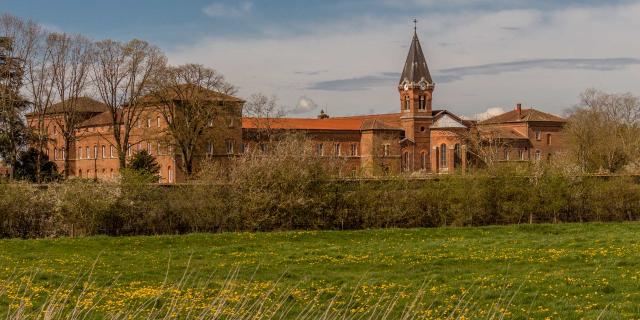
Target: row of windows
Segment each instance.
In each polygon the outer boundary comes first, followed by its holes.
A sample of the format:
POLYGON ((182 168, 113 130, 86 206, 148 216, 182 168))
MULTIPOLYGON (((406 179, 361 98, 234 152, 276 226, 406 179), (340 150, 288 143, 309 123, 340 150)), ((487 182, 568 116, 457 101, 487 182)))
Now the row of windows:
MULTIPOLYGON (((96 144, 93 148, 89 147, 78 147, 77 155, 79 159, 117 158, 118 154, 116 149, 114 145, 109 146, 108 155, 107 154, 107 145, 102 145, 100 149, 96 144)), ((148 142, 145 149, 149 154, 164 155, 162 145, 159 141, 155 145, 155 153, 154 150, 154 144, 148 142)), ((127 151, 127 156, 132 156, 134 146, 130 144, 127 151)), ((139 151, 143 149, 143 145, 139 142, 135 147, 136 151, 139 151)), ((170 144, 166 149, 168 150, 168 154, 173 154, 173 148, 170 144)), ((58 149, 54 149, 54 157, 57 161, 59 153, 58 149)), ((64 159, 64 150, 60 149, 62 152, 62 159, 64 159)))
MULTIPOLYGON (((235 150, 235 140, 231 139, 227 139, 226 138, 225 143, 226 154, 231 155, 233 155, 235 150)), ((209 141, 207 147, 207 154, 210 155, 214 155, 215 151, 214 147, 214 143, 213 141, 209 141)), ((241 149, 244 149, 244 146, 242 146, 241 149)))
MULTIPOLYGON (((519 160, 523 161, 527 160, 528 150, 529 152, 528 148, 524 148, 522 149, 518 149, 518 156, 519 160)), ((503 159, 506 160, 510 160, 511 150, 507 147, 505 147, 503 153, 503 159)), ((534 154, 534 158, 536 161, 540 161, 542 159, 542 155, 541 150, 536 150, 534 154)), ((548 153, 548 158, 550 158, 552 154, 548 153)))
MULTIPOLYGON (((100 172, 96 170, 95 174, 90 168, 86 172, 86 178, 104 178, 109 177, 113 179, 114 179, 118 176, 117 175, 113 168, 110 169, 109 176, 107 176, 106 169, 102 168, 101 173, 100 172)), ((168 166, 166 171, 167 175, 167 180, 170 184, 174 182, 174 172, 171 166, 168 166)), ((84 178, 82 169, 79 169, 77 175, 80 178, 84 178)), ((161 176, 163 171, 161 168, 160 172, 161 176)))
MULTIPOLYGON (((350 145, 349 152, 347 156, 351 156, 353 157, 358 156, 358 144, 354 143, 353 143, 351 144, 350 145)), ((338 156, 342 156, 342 145, 339 143, 335 143, 333 146, 333 155, 338 156)), ((316 154, 319 156, 325 156, 325 151, 324 144, 320 143, 316 145, 316 154)))
MULTIPOLYGON (((538 130, 535 130, 535 138, 537 141, 541 141, 542 139, 542 133, 540 129, 536 129, 538 130)), ((551 145, 551 135, 552 134, 548 133, 546 135, 546 145, 551 145)))
MULTIPOLYGON (((426 109, 426 96, 422 95, 420 95, 418 101, 418 110, 421 111, 425 111, 426 109)), ((405 96, 404 110, 410 110, 410 98, 409 96, 405 96)))

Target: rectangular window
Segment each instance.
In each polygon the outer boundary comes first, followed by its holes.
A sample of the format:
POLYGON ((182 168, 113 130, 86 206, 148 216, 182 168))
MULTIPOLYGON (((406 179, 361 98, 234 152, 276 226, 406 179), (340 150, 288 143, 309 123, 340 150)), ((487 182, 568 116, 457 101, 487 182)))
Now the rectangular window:
POLYGON ((151 142, 148 142, 147 145, 147 150, 150 155, 152 154, 152 146, 151 142))
POLYGON ((383 156, 390 156, 390 145, 388 144, 384 144, 383 147, 383 156))
POLYGON ((336 143, 334 146, 334 155, 337 156, 341 156, 341 147, 339 143, 336 143))
POLYGON ((537 141, 540 141, 541 139, 541 132, 538 128, 535 132, 535 137, 537 141))
POLYGON ((79 147, 78 150, 77 158, 80 159, 84 158, 82 156, 82 147, 79 147))
POLYGON ((353 158, 354 157, 358 155, 357 144, 353 143, 355 144, 351 144, 351 150, 350 154, 353 158))
POLYGON ((102 157, 103 159, 106 158, 106 147, 104 144, 102 147, 102 157))
POLYGON ((87 159, 91 159, 90 150, 91 149, 87 146, 85 149, 86 153, 85 151, 85 155, 87 159))
POLYGON ((519 159, 522 161, 526 160, 525 159, 525 151, 522 149, 520 149, 519 152, 519 159))
POLYGON ((411 109, 410 108, 410 100, 409 96, 406 96, 405 99, 404 109, 407 110, 411 109))
POLYGON ((549 145, 551 144, 551 134, 547 134, 546 137, 546 144, 549 145))
POLYGON ((94 154, 93 152, 94 159, 97 159, 98 157, 98 146, 96 146, 98 145, 94 146, 94 154))
POLYGON ((234 140, 229 139, 227 140, 226 141, 226 148, 227 154, 231 155, 234 154, 234 144, 235 144, 234 140))
POLYGON ((58 160, 58 152, 57 148, 54 148, 54 160, 58 160))
POLYGON ((112 144, 110 147, 110 158, 114 158, 115 156, 114 150, 114 146, 112 144))
POLYGON ((541 152, 540 150, 536 150, 535 155, 535 159, 536 161, 540 161, 541 159, 541 152))
POLYGON ((62 159, 65 160, 66 160, 66 152, 64 148, 62 150, 62 159))
POLYGON ((316 152, 318 156, 324 156, 323 144, 321 143, 316 145, 316 152))
POLYGON ((161 144, 159 141, 157 144, 157 155, 161 155, 162 154, 161 151, 161 144))
POLYGON ((147 124, 147 128, 151 128, 152 124, 152 121, 150 117, 148 117, 146 122, 147 124))
POLYGON ((160 126, 160 117, 157 117, 156 120, 156 124, 159 129, 160 126))
POLYGON ((505 147, 504 150, 504 160, 510 160, 510 151, 509 149, 505 147))

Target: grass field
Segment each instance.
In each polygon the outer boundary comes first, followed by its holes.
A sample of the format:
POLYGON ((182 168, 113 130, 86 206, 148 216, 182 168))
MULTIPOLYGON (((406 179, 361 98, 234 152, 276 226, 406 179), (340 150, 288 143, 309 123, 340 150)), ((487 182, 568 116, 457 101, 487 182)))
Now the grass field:
POLYGON ((409 309, 417 318, 512 318, 519 319, 638 318, 640 314, 640 224, 573 224, 451 229, 389 230, 349 232, 301 232, 229 234, 118 238, 99 237, 78 239, 28 240, 0 240, 0 316, 39 313, 43 304, 89 309, 91 317, 111 316, 124 309, 134 317, 145 317, 154 310, 173 303, 172 314, 185 317, 200 312, 225 293, 225 302, 215 307, 222 316, 230 316, 259 311, 255 304, 246 301, 260 301, 260 312, 286 313, 288 318, 303 318, 299 315, 312 310, 340 313, 356 319, 358 314, 376 317, 375 310, 390 310, 389 317, 398 317, 409 309))

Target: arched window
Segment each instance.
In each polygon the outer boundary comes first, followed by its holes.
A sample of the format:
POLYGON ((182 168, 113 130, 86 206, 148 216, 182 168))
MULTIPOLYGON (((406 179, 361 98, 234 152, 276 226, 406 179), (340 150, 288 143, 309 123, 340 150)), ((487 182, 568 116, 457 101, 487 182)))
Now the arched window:
POLYGON ((426 170, 427 164, 427 158, 426 153, 427 152, 423 151, 421 153, 421 170, 426 170))
POLYGON ((90 151, 90 147, 87 146, 85 149, 85 155, 87 159, 91 159, 90 151))
POLYGON ((447 160, 447 148, 446 144, 441 144, 440 149, 440 167, 442 168, 446 168, 448 167, 447 160))
POLYGON ((419 110, 424 111, 426 108, 426 102, 424 94, 419 97, 419 110))
POLYGON ((156 124, 159 129, 160 126, 160 117, 157 117, 156 120, 156 124))
POLYGON ((82 147, 78 147, 78 153, 76 158, 78 159, 82 159, 82 147))
POLYGON ((111 145, 110 148, 110 158, 114 158, 115 156, 115 154, 114 149, 115 149, 113 145, 111 145))
POLYGON ((103 159, 106 158, 106 146, 104 145, 102 145, 102 157, 103 159))
POLYGON ((98 157, 98 147, 96 144, 94 147, 94 158, 97 159, 98 157))
POLYGON ((58 160, 58 149, 56 148, 54 148, 54 160, 58 160))
POLYGON ((168 166, 168 181, 169 183, 173 183, 173 172, 171 166, 168 166))

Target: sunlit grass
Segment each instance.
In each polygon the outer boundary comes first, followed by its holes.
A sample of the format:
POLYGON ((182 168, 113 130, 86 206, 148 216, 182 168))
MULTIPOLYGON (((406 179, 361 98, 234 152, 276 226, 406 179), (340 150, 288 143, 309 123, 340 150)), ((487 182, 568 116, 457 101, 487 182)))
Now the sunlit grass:
POLYGON ((387 230, 349 232, 288 232, 117 238, 98 237, 75 239, 25 240, 0 240, 0 317, 20 315, 25 319, 37 314, 58 314, 57 318, 67 318, 74 314, 79 318, 164 318, 171 315, 186 318, 244 318, 251 315, 257 319, 378 318, 398 318, 402 317, 428 319, 465 318, 627 318, 637 316, 640 300, 640 237, 640 224, 576 224, 450 229, 387 230))

